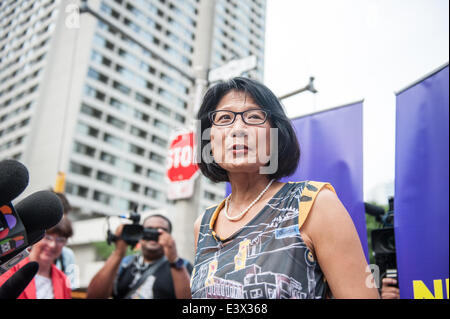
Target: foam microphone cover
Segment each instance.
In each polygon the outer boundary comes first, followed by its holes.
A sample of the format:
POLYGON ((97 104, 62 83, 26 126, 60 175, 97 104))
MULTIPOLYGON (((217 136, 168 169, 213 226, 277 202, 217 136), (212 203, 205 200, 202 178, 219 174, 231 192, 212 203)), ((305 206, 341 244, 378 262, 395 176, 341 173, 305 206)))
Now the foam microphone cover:
POLYGON ((39 267, 38 262, 30 262, 24 266, 20 269, 3 284, 0 288, 0 299, 17 299, 22 292, 27 287, 38 271, 39 267))
POLYGON ((2 160, 0 163, 0 206, 1 206, 10 202, 15 198, 20 195, 27 186, 29 181, 29 176, 27 168, 21 163, 17 161, 13 160, 2 160))
POLYGON ((15 209, 21 220, 28 234, 48 229, 56 225, 61 219, 63 215, 63 206, 57 195, 50 191, 39 191, 30 195, 15 205, 15 209))
POLYGON ((45 230, 36 230, 38 231, 30 232, 32 233, 27 232, 28 245, 30 246, 36 243, 41 240, 44 236, 45 234, 45 230))

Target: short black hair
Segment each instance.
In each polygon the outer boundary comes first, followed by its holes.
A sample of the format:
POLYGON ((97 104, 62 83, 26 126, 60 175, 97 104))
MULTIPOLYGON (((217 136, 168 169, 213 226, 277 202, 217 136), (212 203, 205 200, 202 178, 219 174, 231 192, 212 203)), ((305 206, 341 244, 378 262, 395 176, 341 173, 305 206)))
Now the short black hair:
POLYGON ((271 127, 278 128, 278 168, 276 172, 267 176, 276 180, 291 175, 296 171, 300 157, 300 147, 298 143, 295 131, 293 128, 290 120, 285 113, 282 104, 272 91, 263 84, 255 80, 242 77, 236 77, 225 82, 219 82, 208 89, 203 98, 197 117, 200 122, 200 128, 197 129, 201 142, 197 144, 197 157, 198 165, 202 173, 213 182, 228 182, 229 180, 227 172, 217 164, 214 160, 210 163, 205 162, 202 153, 209 141, 202 138, 203 132, 211 127, 212 123, 209 117, 209 112, 214 111, 224 96, 230 92, 242 92, 251 96, 254 102, 263 109, 270 112, 269 120, 271 127))
POLYGON ((165 216, 160 214, 153 214, 148 216, 143 220, 143 224, 150 218, 157 217, 161 218, 167 221, 168 225, 168 233, 171 233, 172 231, 172 224, 170 220, 165 216))

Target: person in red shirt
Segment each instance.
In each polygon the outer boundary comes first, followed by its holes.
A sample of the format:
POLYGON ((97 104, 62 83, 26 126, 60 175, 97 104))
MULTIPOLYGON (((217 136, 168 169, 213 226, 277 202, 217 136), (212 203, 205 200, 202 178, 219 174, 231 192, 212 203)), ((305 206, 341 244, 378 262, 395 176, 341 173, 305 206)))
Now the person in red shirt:
POLYGON ((71 294, 70 281, 64 273, 55 266, 55 262, 61 254, 63 248, 67 242, 67 239, 73 235, 73 230, 70 222, 65 215, 58 224, 47 231, 43 239, 34 245, 32 247, 29 257, 23 260, 4 274, 0 276, 0 286, 16 272, 30 261, 36 261, 39 265, 39 271, 30 283, 21 294, 18 299, 71 299, 71 294))

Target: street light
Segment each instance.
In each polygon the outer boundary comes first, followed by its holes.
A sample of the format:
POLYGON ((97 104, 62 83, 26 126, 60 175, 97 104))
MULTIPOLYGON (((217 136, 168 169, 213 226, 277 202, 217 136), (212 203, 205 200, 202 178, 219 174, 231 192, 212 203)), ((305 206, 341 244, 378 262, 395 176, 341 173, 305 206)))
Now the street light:
POLYGON ((296 94, 301 93, 307 91, 309 91, 315 94, 315 93, 319 92, 315 89, 314 84, 314 77, 310 77, 309 83, 304 87, 300 89, 294 91, 290 93, 280 96, 279 99, 282 100, 292 96, 296 94))

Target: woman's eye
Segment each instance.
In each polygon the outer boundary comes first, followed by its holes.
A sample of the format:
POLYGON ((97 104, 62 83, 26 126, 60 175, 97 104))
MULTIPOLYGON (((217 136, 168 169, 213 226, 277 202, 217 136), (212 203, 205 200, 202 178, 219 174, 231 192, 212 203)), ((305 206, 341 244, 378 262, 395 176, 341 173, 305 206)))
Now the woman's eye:
POLYGON ((230 119, 230 116, 228 115, 220 115, 217 120, 219 121, 228 120, 230 119))

